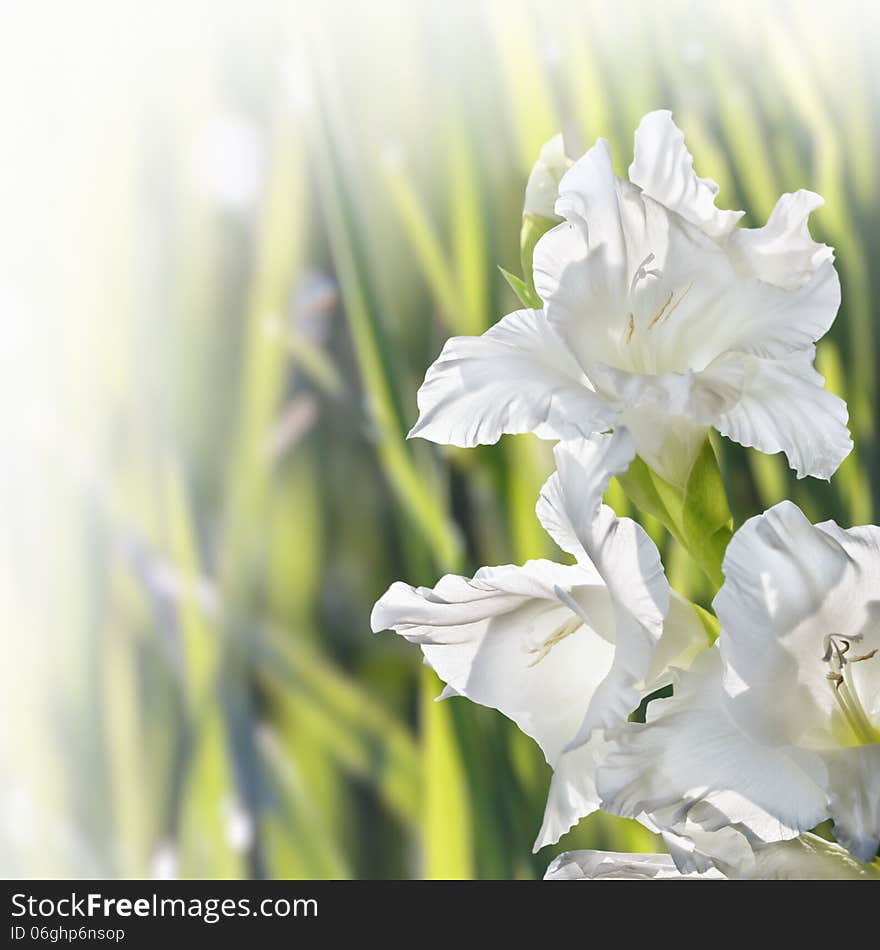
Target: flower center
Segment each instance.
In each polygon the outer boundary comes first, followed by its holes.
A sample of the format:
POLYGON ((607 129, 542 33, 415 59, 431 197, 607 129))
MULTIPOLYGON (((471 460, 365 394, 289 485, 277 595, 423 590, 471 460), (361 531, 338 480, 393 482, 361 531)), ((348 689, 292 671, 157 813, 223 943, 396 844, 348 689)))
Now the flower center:
MULTIPOLYGON (((666 322, 687 296, 695 282, 691 280, 689 284, 678 291, 672 289, 659 306, 654 310, 646 324, 645 331, 650 332, 655 326, 666 322)), ((660 269, 647 267, 655 258, 651 252, 638 267, 631 281, 630 294, 634 293, 639 282, 648 278, 662 278, 663 274, 660 269)), ((636 320, 634 311, 629 311, 624 331, 624 341, 628 346, 632 341, 636 328, 636 320)))
POLYGON ((858 743, 866 745, 880 742, 880 732, 872 722, 864 708, 854 683, 851 669, 853 664, 873 659, 879 653, 876 648, 862 655, 854 656, 849 655, 853 643, 862 640, 861 634, 844 637, 838 634, 828 634, 824 641, 825 650, 822 659, 830 667, 826 677, 831 685, 838 706, 858 743))

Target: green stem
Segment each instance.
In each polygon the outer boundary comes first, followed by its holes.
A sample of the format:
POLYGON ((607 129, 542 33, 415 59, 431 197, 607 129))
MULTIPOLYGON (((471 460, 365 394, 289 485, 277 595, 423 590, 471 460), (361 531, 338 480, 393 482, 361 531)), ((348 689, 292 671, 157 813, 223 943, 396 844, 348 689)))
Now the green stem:
POLYGON ((717 592, 724 580, 722 569, 723 557, 732 534, 732 520, 722 477, 711 442, 707 438, 696 458, 683 489, 668 482, 647 466, 641 458, 636 458, 626 473, 617 478, 630 500, 644 513, 657 518, 675 539, 689 554, 707 577, 717 592))

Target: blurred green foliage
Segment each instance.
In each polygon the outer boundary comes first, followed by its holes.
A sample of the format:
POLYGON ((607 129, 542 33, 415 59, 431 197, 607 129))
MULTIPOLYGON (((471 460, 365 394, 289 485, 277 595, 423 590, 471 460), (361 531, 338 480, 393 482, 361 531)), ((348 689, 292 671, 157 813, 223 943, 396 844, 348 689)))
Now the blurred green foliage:
MULTIPOLYGON (((498 714, 456 699, 434 704, 440 685, 411 645, 368 630, 371 605, 395 578, 431 586, 443 572, 559 555, 533 516, 539 488, 552 469, 551 447, 525 435, 466 452, 404 439, 416 416, 415 390, 448 334, 480 332, 517 305, 497 266, 518 273, 520 216, 525 179, 543 141, 562 128, 571 151, 607 136, 620 174, 626 174, 637 120, 651 108, 672 107, 702 174, 720 182, 720 206, 747 209, 747 225, 763 224, 778 194, 804 186, 822 193, 828 204, 814 215, 813 235, 835 246, 844 290, 841 314, 817 357, 830 389, 848 399, 856 448, 831 484, 795 480, 782 460, 716 442, 735 523, 789 496, 815 520, 870 522, 874 513, 878 276, 878 61, 864 25, 868 4, 511 3, 310 5, 275 14, 241 34, 239 20, 224 22, 187 62, 186 81, 155 95, 98 138, 86 204, 99 244, 100 274, 67 305, 89 314, 74 351, 87 354, 84 408, 76 424, 99 480, 67 486, 41 621, 53 625, 67 652, 51 672, 31 671, 52 694, 30 744, 55 750, 39 814, 52 814, 76 847, 53 846, 49 873, 142 876, 167 870, 199 877, 530 877, 542 874, 553 855, 572 846, 638 850, 654 848, 652 836, 634 823, 592 815, 553 849, 531 855, 550 776, 537 748, 498 714), (220 115, 234 118, 245 138, 219 139, 220 159, 252 138, 258 148, 258 186, 250 201, 226 201, 222 187, 202 189, 191 141, 220 115)), ((707 606, 708 582, 657 522, 646 517, 674 586, 707 606)), ((618 485, 608 498, 622 514, 631 512, 618 485)))

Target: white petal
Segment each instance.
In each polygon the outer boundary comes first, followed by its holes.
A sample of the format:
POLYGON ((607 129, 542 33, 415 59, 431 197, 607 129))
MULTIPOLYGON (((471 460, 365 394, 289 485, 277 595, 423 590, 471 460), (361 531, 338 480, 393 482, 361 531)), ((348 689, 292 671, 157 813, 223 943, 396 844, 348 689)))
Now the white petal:
MULTIPOLYGON (((880 878, 880 870, 876 867, 856 861, 842 847, 808 833, 788 841, 755 847, 755 868, 750 877, 763 880, 864 880, 880 878)), ((731 878, 740 876, 730 872, 731 878)))
MULTIPOLYGON (((572 166, 560 182, 556 212, 567 222, 542 237, 535 249, 535 284, 541 298, 559 307, 575 300, 565 285, 573 282, 583 290, 589 290, 595 301, 611 304, 615 318, 626 302, 635 276, 649 261, 666 259, 671 216, 656 202, 645 200, 638 188, 614 175, 608 142, 600 138, 596 145, 572 166)), ((594 313, 582 312, 582 319, 601 319, 601 308, 595 306, 594 313)))
MULTIPOLYGON (((755 840, 741 827, 728 826, 712 832, 692 833, 695 854, 730 880, 859 880, 880 879, 880 869, 853 859, 847 851, 838 845, 808 833, 786 841, 764 843, 755 840)), ((679 870, 687 870, 687 861, 684 866, 677 855, 674 861, 679 870)))
MULTIPOLYGON (((786 501, 751 519, 738 530, 728 546, 722 568, 726 580, 712 604, 724 630, 719 641, 725 664, 725 687, 733 698, 738 722, 752 734, 769 743, 833 748, 838 707, 832 684, 827 679, 829 668, 822 658, 828 633, 865 636, 858 646, 860 654, 880 645, 875 616, 876 592, 880 577, 880 528, 844 531, 831 524, 813 526, 795 505, 786 501)), ((876 676, 877 660, 856 664, 853 673, 861 677, 876 676)))
POLYGON ((707 630, 700 618, 695 607, 676 592, 671 590, 669 609, 664 621, 663 632, 654 655, 644 688, 645 692, 650 693, 672 682, 672 669, 688 669, 700 653, 711 645, 711 639, 707 630))
POLYGON ((647 114, 642 120, 635 134, 634 159, 629 170, 629 179, 652 198, 696 225, 713 238, 721 238, 732 232, 744 211, 721 211, 714 205, 719 186, 709 178, 698 178, 693 169, 693 160, 685 145, 683 134, 673 122, 671 112, 663 109, 647 114))
POLYGON ((609 144, 605 139, 599 139, 595 145, 569 169, 560 182, 556 213, 568 221, 576 221, 585 227, 588 245, 592 253, 602 248, 606 265, 624 275, 628 261, 627 230, 624 221, 627 216, 626 204, 630 196, 637 198, 635 191, 629 183, 622 181, 614 174, 609 144))
POLYGON ((632 458, 633 448, 626 430, 620 429, 609 435, 595 435, 589 439, 557 444, 555 451, 557 470, 543 487, 537 510, 540 521, 561 547, 595 567, 607 586, 616 617, 614 662, 607 677, 595 691, 576 742, 585 740, 594 729, 618 726, 638 704, 645 678, 649 673, 669 603, 669 589, 656 547, 641 526, 629 519, 620 517, 599 502, 612 474, 622 471, 632 458))
POLYGON ((698 880, 723 879, 724 875, 714 869, 704 874, 682 874, 675 866, 670 855, 588 851, 575 851, 561 854, 548 867, 543 880, 638 880, 661 879, 698 880))
MULTIPOLYGON (((421 587, 416 588, 402 582, 395 582, 375 605, 371 617, 371 625, 374 633, 391 628, 415 643, 432 642, 439 628, 449 629, 479 622, 493 616, 499 616, 518 608, 529 595, 518 591, 510 592, 503 587, 480 582, 479 574, 472 579, 453 575, 445 575, 433 589, 421 587)), ((550 597, 537 587, 533 597, 550 597)))
POLYGON ((821 784, 784 750, 757 743, 743 732, 731 716, 722 685, 722 664, 718 649, 703 650, 690 669, 676 680, 673 698, 653 701, 649 707, 646 725, 630 724, 620 731, 616 748, 605 757, 598 773, 598 790, 605 809, 628 818, 647 814, 674 827, 688 820, 705 824, 707 811, 723 816, 725 824, 742 824, 762 840, 783 840, 815 825, 826 816, 826 796, 821 784), (658 819, 658 813, 666 808, 670 814, 658 819))
POLYGON ((599 808, 599 800, 595 783, 597 768, 607 748, 603 734, 597 732, 585 743, 562 754, 555 766, 544 814, 542 826, 534 844, 533 852, 556 842, 580 820, 599 808))
POLYGON ((620 424, 627 426, 635 442, 637 453, 648 466, 669 483, 683 490, 696 459, 709 431, 709 426, 682 415, 672 415, 659 411, 648 403, 623 411, 620 416, 620 424))
POLYGON ((713 821, 709 823, 713 830, 706 830, 700 822, 695 821, 688 815, 684 821, 667 828, 660 828, 662 837, 670 852, 676 866, 682 873, 702 873, 712 868, 722 869, 725 873, 744 876, 755 871, 755 861, 753 846, 754 836, 740 826, 726 825, 722 815, 716 827, 713 821))
POLYGON ((521 567, 484 568, 471 579, 445 576, 433 590, 396 583, 373 609, 373 630, 389 628, 421 646, 429 664, 457 694, 503 712, 540 745, 550 765, 554 764, 579 727, 593 692, 610 669, 614 647, 605 630, 613 624, 609 596, 594 571, 575 566, 562 566, 535 560, 521 567), (578 623, 583 615, 593 626, 578 623), (554 640, 554 634, 561 630, 566 634, 554 640), (565 603, 574 603, 577 615, 565 603))
POLYGON ((524 213, 531 213, 542 217, 559 220, 554 209, 558 194, 560 180, 572 163, 565 153, 562 134, 557 134, 542 146, 538 159, 531 172, 526 187, 524 206, 524 213))
POLYGON ((622 265, 610 266, 605 247, 589 248, 584 224, 565 222, 544 233, 536 245, 533 257, 533 272, 536 291, 544 303, 548 321, 553 325, 580 359, 614 361, 618 346, 616 338, 626 333, 627 285, 622 265))
POLYGON ((804 284, 793 290, 787 290, 757 279, 739 280, 731 287, 731 296, 723 300, 726 313, 717 339, 725 344, 716 351, 720 354, 726 350, 740 351, 767 358, 779 358, 809 347, 824 336, 833 323, 840 305, 840 285, 838 275, 830 261, 824 261, 804 284))
POLYGON ((791 356, 780 359, 764 359, 742 354, 734 354, 717 361, 699 376, 698 387, 717 396, 722 410, 713 423, 720 432, 740 444, 771 454, 783 451, 798 477, 811 476, 829 479, 853 448, 847 427, 848 414, 845 402, 824 389, 824 378, 813 369, 814 349, 810 347, 791 356))
MULTIPOLYGON (((789 290, 737 273, 728 254, 684 222, 671 219, 667 229, 668 256, 657 259, 663 275, 655 281, 642 281, 637 288, 633 308, 635 329, 631 337, 617 332, 618 353, 629 354, 632 369, 655 375, 670 372, 702 371, 719 357, 729 352, 739 352, 767 358, 780 358, 809 348, 830 329, 840 304, 840 283, 832 263, 825 261, 800 288, 789 290)), ((592 368, 584 353, 570 341, 592 381, 592 368)), ((620 367, 628 364, 601 355, 593 357, 620 367)), ((618 326, 622 328, 625 311, 618 311, 618 326)), ((548 316, 555 324, 553 309, 548 305, 548 316)))
POLYGON ((781 195, 766 225, 758 229, 736 229, 730 236, 729 247, 742 273, 790 290, 803 286, 823 263, 833 261, 833 250, 826 245, 815 242, 809 233, 808 220, 810 213, 824 204, 824 200, 817 194, 803 189, 794 193, 781 195))
POLYGON ((555 446, 554 454, 558 469, 544 485, 535 510, 544 528, 561 548, 581 561, 586 560, 594 563, 593 559, 599 552, 603 536, 597 534, 596 517, 611 478, 625 472, 635 455, 635 448, 626 428, 618 428, 611 434, 595 434, 588 439, 576 440, 555 446))
POLYGON ((880 744, 875 744, 838 750, 824 754, 829 773, 830 813, 833 820, 835 837, 858 861, 871 862, 877 857, 880 846, 880 744))
POLYGON ((480 337, 455 337, 448 340, 436 362, 430 367, 417 397, 421 416, 410 433, 438 443, 469 447, 479 444, 495 444, 502 434, 532 432, 544 439, 570 438, 606 428, 615 414, 591 389, 578 363, 541 312, 525 310, 511 313, 480 337))
POLYGON ((659 374, 634 372, 599 363, 591 364, 591 379, 597 388, 624 411, 635 408, 646 408, 653 411, 658 415, 677 416, 688 416, 693 410, 693 374, 688 371, 681 373, 674 372, 659 374))

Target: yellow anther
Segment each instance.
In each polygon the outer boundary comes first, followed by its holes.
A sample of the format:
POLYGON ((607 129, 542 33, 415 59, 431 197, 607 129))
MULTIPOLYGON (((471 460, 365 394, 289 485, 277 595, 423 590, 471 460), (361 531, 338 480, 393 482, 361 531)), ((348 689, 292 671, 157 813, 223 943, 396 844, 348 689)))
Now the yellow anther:
POLYGON ((652 319, 647 328, 650 331, 655 324, 660 320, 673 298, 673 292, 671 290, 667 299, 652 319))
POLYGON ((694 285, 693 279, 668 311, 666 313, 665 320, 668 320, 669 318, 682 302, 688 294, 694 285))
POLYGON ((575 632, 583 625, 584 621, 578 617, 570 617, 557 628, 544 640, 540 646, 528 650, 529 654, 537 654, 536 658, 527 665, 531 668, 535 666, 543 660, 551 651, 553 647, 575 632))

